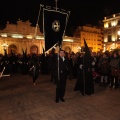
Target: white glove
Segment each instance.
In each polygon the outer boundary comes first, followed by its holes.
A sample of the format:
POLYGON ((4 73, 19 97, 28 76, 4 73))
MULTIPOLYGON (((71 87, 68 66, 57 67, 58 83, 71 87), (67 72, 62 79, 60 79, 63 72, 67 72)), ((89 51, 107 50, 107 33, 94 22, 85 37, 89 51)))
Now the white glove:
POLYGON ((83 67, 83 65, 81 63, 79 67, 81 70, 83 67))
POLYGON ((93 60, 92 65, 95 65, 95 62, 93 60))

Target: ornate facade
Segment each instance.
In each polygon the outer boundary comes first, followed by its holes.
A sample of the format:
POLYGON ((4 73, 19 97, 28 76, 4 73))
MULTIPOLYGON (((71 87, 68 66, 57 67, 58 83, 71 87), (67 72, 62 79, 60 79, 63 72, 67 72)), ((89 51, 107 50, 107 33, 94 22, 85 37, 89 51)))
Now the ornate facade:
MULTIPOLYGON (((6 50, 8 54, 12 51, 17 54, 19 53, 22 54, 22 50, 27 51, 27 54, 35 53, 37 54, 41 54, 43 51, 44 43, 44 39, 43 35, 40 31, 39 27, 37 28, 33 26, 30 25, 32 24, 28 21, 24 22, 18 19, 17 24, 11 24, 8 22, 7 21, 6 28, 2 30, 0 30, 0 45, 1 43, 0 50, 0 54, 3 54, 5 49, 7 49, 6 50)), ((73 37, 71 37, 65 36, 63 40, 62 46, 62 50, 63 49, 68 52, 78 52, 78 49, 77 49, 80 44, 80 42, 79 38, 73 37)))
POLYGON ((104 25, 104 51, 107 50, 111 51, 112 50, 116 48, 120 48, 120 13, 116 14, 114 14, 110 16, 104 17, 104 21, 103 19, 104 25))

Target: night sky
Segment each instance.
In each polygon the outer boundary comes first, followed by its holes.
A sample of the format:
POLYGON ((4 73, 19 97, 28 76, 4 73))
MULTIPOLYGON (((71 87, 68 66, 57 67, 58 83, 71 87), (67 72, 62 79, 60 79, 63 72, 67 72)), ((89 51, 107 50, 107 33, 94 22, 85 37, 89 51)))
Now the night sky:
MULTIPOLYGON (((100 21, 104 19, 104 16, 108 16, 113 14, 116 13, 120 13, 120 0, 58 0, 58 8, 64 9, 70 11, 70 14, 66 31, 66 35, 72 35, 72 33, 76 28, 76 27, 81 25, 90 24, 97 25, 98 23, 98 21, 100 21)), ((32 24, 34 27, 36 24, 39 11, 40 5, 41 4, 45 6, 50 6, 55 7, 55 0, 16 0, 16 2, 13 1, 15 0, 5 0, 3 1, 1 0, 0 7, 0 27, 5 26, 7 21, 8 21, 13 24, 16 23, 19 18, 23 21, 25 21, 29 20, 32 24)), ((41 23, 43 22, 39 21, 40 24, 43 24, 41 23)))

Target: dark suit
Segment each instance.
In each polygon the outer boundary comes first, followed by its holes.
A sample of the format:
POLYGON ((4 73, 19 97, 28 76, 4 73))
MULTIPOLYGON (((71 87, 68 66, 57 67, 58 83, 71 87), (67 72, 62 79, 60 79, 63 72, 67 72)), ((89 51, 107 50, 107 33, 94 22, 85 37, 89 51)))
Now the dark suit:
POLYGON ((68 74, 69 73, 70 75, 71 71, 71 70, 69 62, 67 58, 65 58, 64 62, 63 60, 60 56, 58 61, 58 57, 57 55, 56 64, 56 75, 57 79, 56 77, 57 81, 56 94, 56 101, 58 101, 60 100, 58 99, 63 100, 65 93, 66 86, 66 82, 68 74), (59 69, 59 75, 58 72, 58 67, 59 69), (59 65, 58 63, 59 60, 59 65))

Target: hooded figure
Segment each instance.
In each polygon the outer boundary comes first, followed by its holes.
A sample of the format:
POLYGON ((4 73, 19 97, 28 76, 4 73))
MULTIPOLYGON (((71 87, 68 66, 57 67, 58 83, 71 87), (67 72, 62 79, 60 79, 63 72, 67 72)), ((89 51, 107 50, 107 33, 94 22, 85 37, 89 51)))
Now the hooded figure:
POLYGON ((10 63, 9 58, 5 49, 5 55, 3 56, 1 56, 0 65, 1 63, 1 68, 0 68, 2 71, 5 66, 5 68, 4 73, 7 74, 11 73, 10 72, 10 63))
POLYGON ((20 72, 23 74, 27 74, 29 70, 29 66, 28 61, 29 61, 27 55, 27 48, 25 52, 24 51, 22 48, 23 54, 23 55, 20 61, 19 60, 20 68, 20 72))
POLYGON ((80 85, 76 85, 79 86, 79 88, 76 88, 76 86, 75 87, 74 89, 75 91, 80 90, 82 94, 83 95, 87 94, 88 95, 92 95, 90 94, 94 93, 94 83, 93 78, 92 69, 95 64, 93 57, 92 58, 91 53, 89 49, 85 40, 84 41, 84 54, 78 62, 79 63, 78 66, 80 72, 78 74, 78 78, 77 83, 80 85))
POLYGON ((36 54, 33 54, 31 59, 30 62, 30 71, 31 73, 34 86, 36 85, 36 81, 39 75, 40 66, 38 58, 36 54))

